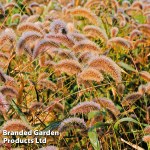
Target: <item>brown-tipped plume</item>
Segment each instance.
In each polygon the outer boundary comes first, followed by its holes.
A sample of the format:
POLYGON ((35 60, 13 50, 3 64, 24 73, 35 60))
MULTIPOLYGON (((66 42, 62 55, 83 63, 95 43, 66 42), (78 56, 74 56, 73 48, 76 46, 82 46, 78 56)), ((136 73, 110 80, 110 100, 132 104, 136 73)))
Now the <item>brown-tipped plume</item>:
POLYGON ((150 24, 142 24, 138 26, 138 28, 141 32, 142 31, 143 34, 147 36, 150 36, 150 24))
POLYGON ((87 39, 85 35, 80 33, 74 32, 67 34, 70 35, 76 42, 80 42, 79 41, 87 39))
POLYGON ((145 135, 142 139, 144 142, 149 143, 150 143, 150 135, 145 135))
POLYGON ((150 126, 148 126, 144 128, 144 133, 146 134, 150 134, 150 126))
POLYGON ((108 37, 105 31, 105 30, 93 25, 89 25, 85 26, 85 28, 83 30, 89 38, 90 37, 97 39, 97 38, 103 40, 101 41, 106 42, 108 39, 108 37))
POLYGON ((49 89, 53 91, 56 91, 57 89, 57 88, 56 84, 51 81, 47 79, 42 79, 38 81, 38 85, 40 86, 40 89, 49 89))
POLYGON ((146 90, 146 85, 140 85, 138 88, 138 92, 142 94, 142 95, 145 94, 146 90))
POLYGON ((101 51, 101 49, 93 42, 89 40, 83 40, 79 42, 73 46, 73 50, 75 53, 87 51, 89 52, 100 53, 101 51))
POLYGON ((55 43, 51 41, 48 39, 44 39, 40 41, 39 42, 35 47, 33 51, 33 59, 35 59, 39 54, 43 53, 48 50, 58 49, 56 48, 60 47, 55 43))
POLYGON ((115 38, 110 38, 112 39, 108 40, 107 45, 113 47, 111 48, 117 49, 118 47, 118 46, 122 48, 123 49, 131 49, 132 47, 132 46, 131 42, 123 38, 119 37, 113 37, 115 38))
POLYGON ((70 10, 72 15, 75 16, 81 16, 87 18, 91 24, 98 25, 99 25, 98 17, 92 12, 89 10, 85 8, 83 8, 77 7, 79 8, 75 8, 71 10, 70 10))
POLYGON ((113 102, 111 102, 113 101, 106 98, 97 98, 93 100, 94 102, 99 103, 101 107, 106 108, 111 111, 114 115, 119 115, 120 113, 120 112, 113 102))
POLYGON ((33 102, 30 107, 29 110, 32 112, 39 110, 41 110, 45 108, 44 104, 41 102, 33 102))
POLYGON ((69 75, 73 75, 78 73, 81 72, 82 69, 80 68, 82 68, 78 61, 66 59, 59 62, 59 63, 55 65, 56 72, 57 71, 64 72, 68 74, 69 75))
POLYGON ((5 10, 4 6, 0 3, 0 12, 4 17, 5 13, 5 10))
POLYGON ((81 62, 85 63, 89 61, 93 55, 91 52, 88 52, 87 51, 80 53, 80 54, 78 59, 80 63, 81 62))
POLYGON ((72 48, 73 47, 75 42, 73 38, 70 36, 69 35, 57 34, 49 33, 51 34, 47 34, 46 37, 50 39, 52 41, 58 44, 61 44, 69 48, 72 48))
POLYGON ((21 23, 17 28, 18 31, 22 33, 26 31, 38 32, 39 34, 43 35, 43 31, 40 29, 42 28, 40 28, 33 23, 27 22, 23 23, 21 23))
POLYGON ((4 123, 2 128, 1 131, 2 133, 3 130, 12 131, 18 131, 27 130, 31 130, 30 124, 29 126, 26 122, 21 121, 23 120, 11 119, 13 120, 10 120, 4 123))
MULTIPOLYGON (((27 43, 33 41, 35 42, 37 40, 41 38, 42 38, 41 34, 40 34, 36 32, 30 32, 32 31, 28 32, 25 32, 20 38, 17 44, 16 53, 19 55, 21 55, 23 51, 23 50, 27 49, 28 52, 28 47, 26 47, 27 43)), ((31 53, 30 51, 29 53, 31 53)))
POLYGON ((116 37, 119 31, 120 30, 116 27, 112 27, 110 33, 111 31, 111 37, 116 37))
POLYGON ((136 29, 134 30, 130 33, 130 39, 133 41, 134 40, 142 34, 142 32, 136 29))
POLYGON ((70 114, 74 115, 80 113, 86 114, 94 110, 100 110, 100 108, 99 104, 98 104, 94 102, 82 102, 80 103, 74 107, 70 110, 70 114))
POLYGON ((6 76, 0 68, 0 81, 5 82, 6 82, 6 76))
POLYGON ((20 8, 19 7, 16 3, 12 2, 11 2, 9 3, 8 3, 4 6, 5 10, 16 8, 20 8))
POLYGON ((86 8, 91 8, 92 6, 99 5, 101 1, 99 0, 90 0, 86 2, 84 6, 86 8))
POLYGON ((63 34, 67 34, 68 30, 67 29, 67 25, 63 20, 57 19, 58 20, 54 20, 50 25, 50 31, 55 34, 62 33, 63 34))
POLYGON ((141 71, 140 74, 141 77, 148 82, 150 82, 150 73, 146 71, 141 71))
POLYGON ((70 128, 75 128, 86 129, 86 125, 83 119, 77 118, 78 117, 74 117, 72 118, 68 118, 62 121, 58 128, 58 131, 61 132, 68 130, 72 129, 70 128))
POLYGON ((3 86, 0 88, 0 92, 7 97, 7 96, 10 97, 16 98, 18 94, 18 92, 15 88, 14 90, 14 87, 10 86, 3 86))
POLYGON ((35 23, 36 26, 36 23, 34 22, 38 21, 39 17, 39 15, 32 15, 26 19, 26 23, 27 22, 35 23))
POLYGON ((5 113, 9 110, 9 104, 6 100, 5 96, 2 95, 2 93, 0 93, 0 112, 5 113))
POLYGON ((111 59, 108 57, 102 55, 96 58, 94 58, 89 62, 89 66, 94 68, 105 72, 106 73, 107 73, 112 76, 113 79, 118 83, 120 83, 122 79, 121 74, 121 70, 119 66, 111 59))
POLYGON ((128 106, 133 104, 143 96, 142 94, 138 92, 134 92, 134 93, 129 94, 125 97, 124 98, 122 102, 121 101, 122 106, 128 106))
POLYGON ((97 70, 93 68, 89 68, 85 69, 78 75, 80 79, 81 78, 82 80, 89 81, 95 81, 99 83, 102 81, 103 81, 103 75, 97 70))

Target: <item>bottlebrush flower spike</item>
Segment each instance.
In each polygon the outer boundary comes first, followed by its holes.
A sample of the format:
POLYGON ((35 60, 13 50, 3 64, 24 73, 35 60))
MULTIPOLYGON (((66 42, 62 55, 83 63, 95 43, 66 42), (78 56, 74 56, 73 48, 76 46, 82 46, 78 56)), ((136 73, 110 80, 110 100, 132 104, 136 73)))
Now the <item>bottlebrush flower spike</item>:
POLYGON ((145 94, 146 90, 146 85, 142 85, 142 83, 138 88, 138 92, 142 94, 142 95, 145 94))
POLYGON ((102 40, 103 42, 107 42, 108 38, 107 34, 106 34, 105 30, 93 25, 88 25, 86 26, 85 26, 83 30, 86 34, 86 35, 97 39, 98 38, 102 40))
POLYGON ((75 128, 86 129, 86 125, 83 119, 77 118, 78 117, 74 117, 72 118, 68 118, 62 121, 58 128, 58 131, 61 132, 68 130, 72 128, 75 128))
POLYGON ((46 147, 44 147, 36 150, 59 150, 57 147, 53 146, 48 146, 46 147))
POLYGON ((51 91, 56 91, 57 89, 57 88, 56 84, 51 81, 47 79, 42 79, 38 81, 38 87, 39 85, 41 89, 42 88, 43 90, 43 88, 53 90, 51 91))
POLYGON ((144 142, 149 143, 150 143, 150 135, 145 135, 142 139, 144 142))
POLYGON ((18 94, 18 92, 15 88, 14 90, 14 87, 10 86, 1 86, 0 88, 0 92, 7 97, 7 96, 11 97, 16 98, 18 94))
POLYGON ((83 40, 77 43, 73 46, 73 50, 75 53, 87 51, 87 52, 100 53, 101 53, 101 49, 93 42, 89 40, 83 40))
POLYGON ((0 81, 5 82, 6 82, 6 76, 0 68, 0 81))
POLYGON ((120 114, 120 112, 113 102, 111 102, 113 101, 108 99, 104 97, 102 98, 95 98, 93 101, 100 104, 100 106, 107 109, 111 111, 115 116, 120 114))
POLYGON ((85 8, 84 8, 76 7, 78 8, 71 9, 70 12, 73 16, 78 16, 82 17, 80 16, 84 17, 89 20, 90 23, 95 25, 99 25, 99 21, 97 16, 92 12, 89 10, 85 8))
POLYGON ((117 46, 121 47, 123 49, 131 49, 132 47, 132 46, 131 42, 123 38, 119 37, 114 37, 110 39, 109 39, 107 43, 108 48, 110 46, 113 48, 117 49, 117 46))
POLYGON ((33 59, 34 59, 40 54, 45 52, 46 51, 50 50, 54 50, 58 48, 59 46, 55 43, 54 42, 49 40, 50 39, 44 39, 40 41, 39 41, 37 45, 34 47, 33 54, 33 59))
POLYGON ((10 120, 4 123, 3 126, 0 131, 1 133, 3 130, 12 131, 17 131, 28 130, 26 131, 31 130, 31 126, 27 124, 27 123, 22 121, 22 120, 17 119, 13 119, 11 120, 10 120))
POLYGON ((5 13, 5 10, 4 6, 0 3, 0 12, 4 17, 5 13))
POLYGON ((61 44, 69 48, 72 48, 74 46, 75 42, 73 38, 74 37, 68 36, 70 35, 56 34, 50 33, 45 36, 48 38, 52 41, 58 44, 61 44))
POLYGON ((150 82, 149 82, 145 85, 146 87, 146 93, 150 95, 150 82))
POLYGON ((39 109, 44 109, 45 107, 43 103, 41 102, 33 102, 30 107, 31 108, 29 108, 31 112, 36 111, 39 109))
POLYGON ((142 32, 136 29, 134 29, 130 34, 130 40, 132 40, 132 41, 136 39, 136 37, 140 36, 141 34, 142 36, 142 32))
POLYGON ((82 102, 77 105, 70 110, 70 114, 73 115, 80 113, 86 114, 94 110, 100 110, 100 108, 99 104, 96 103, 91 101, 92 102, 82 102))
POLYGON ((150 134, 150 126, 148 126, 144 128, 144 133, 146 134, 150 134))
POLYGON ((53 21, 50 25, 50 31, 55 34, 61 33, 62 34, 67 34, 68 33, 67 26, 67 25, 63 20, 57 19, 53 21))
POLYGON ((28 44, 26 43, 33 41, 31 42, 35 41, 34 42, 39 39, 42 38, 41 34, 40 34, 36 32, 30 32, 32 31, 28 32, 25 32, 20 38, 17 44, 16 53, 19 55, 21 55, 23 51, 23 50, 27 49, 26 45, 28 44))
POLYGON ((94 58, 92 58, 89 62, 89 66, 99 70, 102 71, 103 71, 108 74, 111 75, 114 80, 118 83, 120 83, 122 79, 121 74, 121 70, 120 68, 113 60, 106 56, 102 55, 101 56, 94 58))
POLYGON ((85 35, 77 32, 73 32, 68 34, 69 35, 76 41, 74 42, 78 42, 82 40, 86 40, 87 39, 85 35))
POLYGON ((120 30, 116 27, 112 27, 110 33, 111 33, 111 37, 116 37, 119 31, 120 30))
POLYGON ((9 28, 6 28, 0 35, 0 43, 1 45, 6 43, 7 41, 11 43, 12 44, 16 42, 16 35, 13 29, 9 28))
POLYGON ((20 23, 22 24, 18 25, 17 30, 22 33, 25 32, 29 31, 36 32, 42 35, 43 35, 43 31, 40 29, 42 28, 40 28, 33 23, 27 22, 23 22, 25 23, 20 23))
POLYGON ((99 83, 102 81, 103 81, 103 75, 97 70, 93 68, 86 68, 88 69, 84 69, 80 74, 79 72, 79 76, 78 74, 79 78, 83 79, 81 80, 90 81, 95 81, 99 83))
POLYGON ((6 10, 15 8, 19 8, 19 7, 16 3, 12 2, 7 3, 4 7, 5 9, 6 10))
POLYGON ((150 73, 146 71, 141 71, 140 74, 141 77, 148 82, 150 82, 150 73))
POLYGON ((149 36, 150 36, 150 24, 142 24, 138 26, 138 28, 144 35, 149 36))
POLYGON ((86 8, 90 8, 94 5, 95 7, 95 5, 99 5, 101 1, 99 0, 90 0, 86 2, 84 6, 86 8))
POLYGON ((78 58, 79 62, 85 63, 89 61, 91 58, 92 57, 94 57, 92 53, 90 52, 85 51, 85 52, 80 53, 79 57, 78 58))
POLYGON ((9 109, 9 104, 6 100, 5 95, 4 97, 2 93, 0 93, 0 112, 3 112, 1 113, 5 112, 6 113, 9 109))
POLYGON ((121 101, 122 106, 127 106, 131 105, 141 98, 141 97, 144 95, 139 92, 135 92, 130 94, 129 94, 125 97, 124 98, 122 102, 121 101))
POLYGON ((58 71, 67 73, 69 75, 73 75, 78 73, 82 71, 82 68, 79 62, 75 60, 67 59, 60 61, 59 63, 55 65, 55 70, 58 71))

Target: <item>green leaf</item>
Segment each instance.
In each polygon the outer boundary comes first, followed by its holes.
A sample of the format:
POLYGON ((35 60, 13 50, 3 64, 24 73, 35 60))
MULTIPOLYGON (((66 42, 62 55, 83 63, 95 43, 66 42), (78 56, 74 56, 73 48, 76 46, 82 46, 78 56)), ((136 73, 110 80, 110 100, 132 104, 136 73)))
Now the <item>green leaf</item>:
POLYGON ((22 121, 23 121, 29 124, 27 119, 23 112, 21 110, 17 105, 13 99, 11 103, 12 105, 12 106, 20 117, 22 121))
POLYGON ((88 135, 91 143, 94 149, 95 150, 100 150, 100 144, 98 139, 98 135, 97 134, 96 129, 91 129, 88 131, 88 135))
POLYGON ((52 122, 42 131, 54 130, 55 129, 60 125, 61 121, 55 121, 57 122, 52 122))
POLYGON ((134 68, 127 64, 123 62, 118 62, 118 65, 126 69, 127 70, 135 72, 137 72, 134 68))
POLYGON ((110 123, 98 122, 97 123, 93 125, 90 129, 91 130, 92 130, 102 127, 106 126, 110 126, 111 124, 110 123))
POLYGON ((98 111, 91 111, 93 112, 89 112, 88 115, 88 120, 91 119, 96 116, 100 114, 100 112, 98 111))
POLYGON ((140 124, 141 123, 136 120, 132 118, 128 117, 124 118, 123 118, 117 121, 114 125, 114 129, 117 130, 120 123, 125 122, 132 122, 137 124, 140 125, 140 124))

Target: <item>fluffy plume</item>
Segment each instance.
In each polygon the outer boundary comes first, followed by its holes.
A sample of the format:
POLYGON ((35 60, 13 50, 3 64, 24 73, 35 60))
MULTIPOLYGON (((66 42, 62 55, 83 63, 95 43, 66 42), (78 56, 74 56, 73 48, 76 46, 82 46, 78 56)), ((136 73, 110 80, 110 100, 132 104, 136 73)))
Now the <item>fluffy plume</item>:
POLYGON ((150 73, 146 71, 141 71, 140 74, 141 77, 148 82, 150 82, 150 73))
POLYGON ((105 72, 106 73, 107 73, 112 76, 113 79, 118 83, 120 83, 122 79, 121 74, 121 70, 117 64, 111 59, 108 57, 102 55, 96 58, 94 58, 89 62, 89 66, 94 68, 105 72))
POLYGON ((69 75, 73 75, 78 73, 81 72, 82 69, 80 68, 82 68, 78 61, 66 59, 59 62, 59 63, 55 65, 55 69, 58 71, 67 73, 69 75))
MULTIPOLYGON (((29 22, 34 23, 34 22, 38 21, 39 15, 32 15, 26 19, 26 22, 29 22)), ((41 32, 42 34, 42 29, 41 32)), ((37 23, 35 23, 35 24, 36 24, 37 23)))
POLYGON ((118 84, 117 86, 117 90, 118 94, 122 95, 124 92, 125 88, 124 84, 118 84))
POLYGON ((15 97, 16 98, 18 94, 18 92, 15 88, 14 90, 14 87, 10 86, 2 86, 0 89, 0 91, 3 95, 11 97, 15 97))
POLYGON ((27 42, 35 41, 41 38, 42 38, 41 34, 40 34, 36 32, 30 32, 32 31, 28 32, 25 32, 20 38, 17 44, 17 47, 16 52, 18 55, 22 54, 22 53, 24 49, 28 49, 28 47, 26 47, 27 42))
POLYGON ((143 95, 146 91, 146 86, 144 85, 140 85, 138 88, 138 92, 142 94, 143 95))
POLYGON ((1 131, 2 133, 3 130, 12 131, 17 131, 26 130, 30 130, 31 128, 29 125, 21 120, 19 120, 15 119, 17 120, 13 119, 11 120, 10 120, 4 123, 2 128, 1 131))
POLYGON ((44 52, 48 50, 58 49, 56 48, 60 47, 55 43, 51 41, 48 39, 44 39, 40 41, 35 47, 33 51, 33 58, 35 59, 39 54, 44 52))
POLYGON ((77 7, 79 8, 75 8, 71 10, 70 11, 73 16, 81 16, 87 18, 91 24, 98 25, 99 25, 99 22, 97 16, 89 10, 85 8, 83 8, 77 7))
POLYGON ((40 28, 33 23, 27 22, 23 23, 21 23, 17 28, 18 31, 22 33, 22 32, 29 31, 37 32, 42 35, 43 35, 43 31, 40 29, 42 28, 40 28))
POLYGON ((101 107, 106 108, 111 111, 114 115, 116 115, 120 114, 120 112, 113 102, 111 102, 113 101, 106 98, 97 98, 93 100, 94 102, 99 103, 101 107))
POLYGON ((141 32, 142 31, 143 34, 147 36, 150 36, 150 24, 142 24, 138 26, 138 28, 141 32))
POLYGON ((31 108, 29 108, 31 112, 36 111, 39 109, 43 109, 44 107, 43 103, 39 102, 33 102, 30 107, 31 108))
POLYGON ((63 34, 67 34, 68 30, 67 32, 67 25, 64 21, 57 19, 58 20, 54 20, 50 25, 50 31, 55 34, 62 33, 63 34))
POLYGON ((99 5, 101 1, 99 0, 90 0, 86 2, 84 6, 86 8, 90 8, 94 5, 99 5))
POLYGON ((6 82, 6 76, 0 68, 0 81, 5 82, 6 82))
POLYGON ((0 12, 4 17, 5 13, 5 9, 1 3, 0 4, 0 12))
POLYGON ((144 142, 149 143, 150 143, 150 135, 145 135, 142 139, 144 142))
POLYGON ((12 30, 14 29, 8 28, 7 28, 1 33, 0 38, 0 43, 1 45, 7 43, 5 42, 10 42, 12 44, 14 42, 16 42, 16 35, 14 31, 12 30))
POLYGON ((146 134, 150 134, 150 126, 148 126, 144 128, 144 133, 146 134))
POLYGON ((56 34, 50 33, 45 36, 50 39, 52 41, 56 43, 61 44, 69 48, 72 48, 75 42, 73 38, 72 37, 68 35, 58 34, 56 34))
POLYGON ((110 38, 112 39, 108 40, 107 45, 112 47, 116 49, 117 49, 117 46, 121 47, 123 49, 131 49, 132 47, 131 41, 130 43, 128 40, 127 40, 123 38, 119 37, 113 37, 115 38, 110 38))
POLYGON ((85 51, 85 52, 80 53, 78 60, 79 58, 79 62, 87 63, 85 62, 89 61, 89 59, 94 55, 90 52, 85 51))
POLYGON ((74 115, 78 113, 81 113, 86 114, 90 112, 91 111, 96 110, 100 110, 100 107, 97 103, 93 102, 82 102, 80 103, 74 107, 70 110, 70 114, 74 115))
POLYGON ((73 50, 75 53, 87 51, 89 52, 100 53, 101 51, 101 49, 93 42, 89 40, 83 40, 79 42, 73 46, 73 50))
POLYGON ((77 42, 83 40, 87 39, 86 38, 86 36, 80 33, 74 32, 67 34, 69 35, 77 42))
POLYGON ((108 40, 108 37, 105 31, 105 30, 93 25, 89 25, 85 26, 85 28, 83 30, 87 35, 88 36, 95 38, 98 38, 105 42, 108 40))
POLYGON ((131 40, 135 40, 136 38, 137 37, 141 35, 142 33, 142 32, 136 29, 134 30, 130 33, 130 38, 131 40))
POLYGON ((103 75, 97 70, 93 68, 89 68, 85 69, 78 75, 80 79, 81 78, 82 80, 89 81, 95 81, 99 83, 102 81, 103 81, 103 75))
POLYGON ((51 81, 47 79, 42 79, 38 81, 38 84, 42 90, 44 87, 45 89, 49 89, 53 91, 56 91, 57 89, 57 88, 56 84, 51 81))
POLYGON ((11 3, 8 3, 4 6, 5 10, 12 9, 16 7, 17 8, 19 8, 17 4, 13 2, 9 2, 11 3))
POLYGON ((0 110, 3 114, 4 111, 6 113, 8 111, 9 107, 9 105, 7 101, 6 100, 5 96, 2 95, 2 93, 0 93, 0 110))
POLYGON ((141 1, 134 1, 131 6, 132 8, 143 9, 143 5, 141 1))
POLYGON ((150 95, 150 82, 149 82, 145 85, 146 89, 146 93, 150 95))
POLYGON ((123 107, 124 106, 128 106, 131 105, 141 98, 143 95, 142 94, 138 92, 134 92, 134 93, 129 94, 125 97, 124 98, 121 103, 123 107))
POLYGON ((110 33, 111 31, 111 37, 116 37, 119 31, 120 30, 116 27, 112 27, 110 33))
POLYGON ((68 130, 71 128, 72 128, 76 127, 74 128, 86 129, 86 125, 83 119, 77 118, 78 117, 74 117, 72 118, 68 118, 62 121, 58 128, 58 131, 61 132, 68 130))

